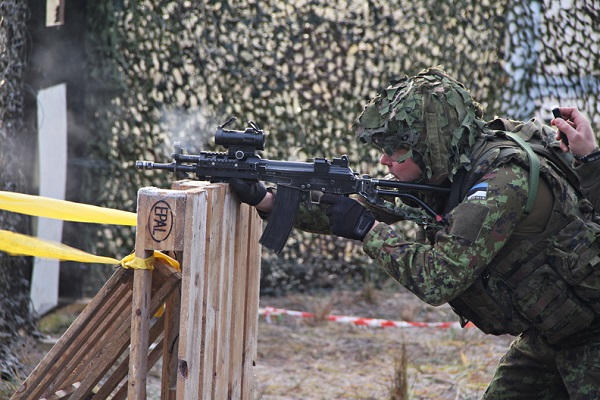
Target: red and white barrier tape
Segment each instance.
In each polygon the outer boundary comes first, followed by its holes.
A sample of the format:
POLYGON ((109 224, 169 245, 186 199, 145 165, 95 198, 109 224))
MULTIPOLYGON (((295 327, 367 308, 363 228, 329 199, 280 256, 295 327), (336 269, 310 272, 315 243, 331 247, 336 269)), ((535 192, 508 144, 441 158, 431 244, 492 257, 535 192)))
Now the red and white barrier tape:
MULTIPOLYGON (((335 322, 351 324, 358 326, 378 327, 382 328, 387 327, 393 327, 410 328, 414 327, 423 328, 439 328, 443 329, 452 328, 461 328, 460 322, 418 322, 398 321, 370 318, 353 317, 349 316, 328 315, 327 320, 335 322)), ((270 317, 273 316, 287 315, 302 318, 314 318, 315 314, 306 312, 289 310, 271 307, 259 308, 259 315, 264 315, 267 322, 270 323, 270 317)), ((475 326, 470 322, 464 327, 469 328, 475 326)))

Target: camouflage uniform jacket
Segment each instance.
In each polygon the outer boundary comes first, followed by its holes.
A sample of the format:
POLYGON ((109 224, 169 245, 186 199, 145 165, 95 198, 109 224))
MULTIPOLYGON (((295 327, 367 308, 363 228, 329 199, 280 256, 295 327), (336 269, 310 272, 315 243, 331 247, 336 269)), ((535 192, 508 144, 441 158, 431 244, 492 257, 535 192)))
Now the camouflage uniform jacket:
MULTIPOLYGON (((496 334, 508 333, 517 334, 532 328, 537 329, 551 342, 556 342, 590 325, 598 310, 591 309, 586 303, 600 299, 600 273, 592 273, 593 267, 600 261, 596 231, 581 227, 586 224, 585 207, 577 193, 545 160, 541 159, 541 179, 534 209, 528 216, 523 212, 528 196, 528 165, 526 153, 512 143, 506 145, 483 151, 483 156, 473 162, 473 167, 466 180, 468 184, 461 202, 446 214, 448 225, 436 232, 432 243, 426 244, 409 241, 392 225, 379 223, 364 237, 363 248, 389 275, 429 304, 438 305, 449 302, 461 316, 472 321, 485 332, 496 334), (572 260, 574 253, 581 256, 572 260)), ((297 218, 297 226, 306 230, 325 232, 328 223, 323 213, 307 213, 305 209, 297 218)))
POLYGON ((580 180, 580 185, 583 193, 592 203, 596 211, 600 214, 600 177, 598 174, 600 171, 600 160, 596 160, 596 161, 584 163, 576 163, 574 168, 580 180))

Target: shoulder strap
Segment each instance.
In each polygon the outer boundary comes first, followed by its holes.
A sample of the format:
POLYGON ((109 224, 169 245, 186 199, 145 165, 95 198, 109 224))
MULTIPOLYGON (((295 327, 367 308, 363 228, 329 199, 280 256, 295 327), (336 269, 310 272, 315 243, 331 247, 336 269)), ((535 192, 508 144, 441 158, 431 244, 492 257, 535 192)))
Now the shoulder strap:
POLYGON ((524 212, 528 215, 533 208, 537 195, 539 182, 540 168, 540 162, 537 155, 529 144, 516 134, 509 132, 505 132, 506 136, 515 142, 526 152, 529 162, 529 180, 528 197, 524 212))
POLYGON ((462 167, 455 175, 452 183, 450 189, 450 194, 444 210, 444 215, 448 213, 460 203, 464 189, 464 186, 466 178, 466 170, 462 167))
MULTIPOLYGON (((499 141, 498 145, 507 145, 511 141, 515 143, 525 151, 528 157, 529 163, 529 179, 528 198, 526 203, 524 213, 529 214, 533 208, 536 200, 539 183, 540 169, 540 162, 538 157, 530 145, 517 135, 506 131, 497 131, 510 140, 503 144, 499 141)), ((452 184, 450 194, 444 213, 448 212, 458 205, 464 192, 467 181, 467 172, 463 169, 458 171, 452 184)), ((481 148, 477 158, 480 157, 487 152, 493 149, 493 148, 481 148)))

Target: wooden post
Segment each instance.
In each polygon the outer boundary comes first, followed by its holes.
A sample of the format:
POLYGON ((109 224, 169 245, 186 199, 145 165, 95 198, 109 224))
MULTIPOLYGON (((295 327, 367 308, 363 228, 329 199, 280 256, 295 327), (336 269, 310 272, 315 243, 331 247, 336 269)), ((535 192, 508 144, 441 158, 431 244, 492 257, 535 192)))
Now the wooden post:
POLYGON ((204 313, 204 290, 206 246, 206 237, 207 193, 203 190, 189 190, 188 195, 188 201, 187 206, 189 214, 187 220, 183 253, 182 286, 181 292, 180 333, 178 355, 177 392, 177 399, 183 399, 187 393, 188 398, 197 398, 200 388, 199 371, 201 371, 201 358, 200 354, 202 337, 200 333, 203 325, 204 313))
POLYGON ((164 336, 162 352, 162 358, 163 362, 162 366, 161 383, 161 400, 175 400, 176 393, 178 350, 177 346, 179 335, 180 313, 180 308, 181 292, 177 290, 171 294, 166 303, 166 308, 164 318, 164 336))
MULTIPOLYGON (((143 188, 138 191, 136 243, 135 250, 137 257, 146 258, 152 255, 152 250, 181 250, 181 245, 184 233, 186 197, 185 193, 178 191, 162 190, 154 188, 143 188)), ((149 308, 152 282, 152 270, 138 269, 134 273, 131 325, 131 337, 128 388, 128 399, 144 400, 146 396, 146 376, 148 368, 149 324, 150 312, 149 308)))
POLYGON ((238 217, 239 205, 236 199, 227 191, 224 198, 224 204, 222 238, 221 240, 223 244, 222 252, 221 275, 220 281, 219 320, 217 328, 220 333, 218 340, 214 348, 215 352, 214 375, 213 381, 214 393, 213 398, 228 398, 229 362, 230 355, 231 322, 234 317, 232 313, 232 301, 235 259, 235 242, 241 238, 236 237, 236 221, 238 217))
MULTIPOLYGON (((133 287, 134 295, 132 300, 131 335, 129 374, 129 381, 128 398, 142 400, 146 398, 147 349, 149 344, 149 312, 148 308, 152 275, 151 271, 141 270, 134 271, 134 280, 133 287)), ((144 254, 144 251, 136 251, 136 254, 144 254)))
POLYGON ((262 222, 254 208, 250 209, 250 220, 248 236, 248 255, 246 267, 247 269, 246 293, 246 305, 244 314, 245 318, 243 360, 242 399, 247 399, 252 400, 255 396, 255 382, 253 372, 257 354, 257 344, 258 316, 260 277, 260 246, 256 245, 258 242, 262 232, 262 222))
MULTIPOLYGON (((241 396, 243 369, 244 327, 245 323, 244 319, 238 317, 231 320, 231 325, 229 371, 229 398, 240 400, 241 396)), ((245 235, 239 234, 236 236, 235 249, 235 269, 232 294, 232 314, 236 316, 245 315, 247 277, 248 271, 246 267, 247 262, 249 234, 245 235)), ((249 232, 250 216, 250 208, 247 204, 242 204, 239 210, 238 218, 236 221, 236 232, 249 232)))

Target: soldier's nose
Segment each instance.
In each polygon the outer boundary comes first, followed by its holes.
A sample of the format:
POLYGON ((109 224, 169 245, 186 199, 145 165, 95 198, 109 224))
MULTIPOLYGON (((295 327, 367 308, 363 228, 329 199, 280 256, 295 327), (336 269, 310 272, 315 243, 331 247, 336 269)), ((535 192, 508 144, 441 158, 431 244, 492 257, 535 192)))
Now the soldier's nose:
POLYGON ((385 154, 383 154, 379 160, 380 164, 387 166, 390 166, 391 164, 391 160, 389 156, 385 154))

